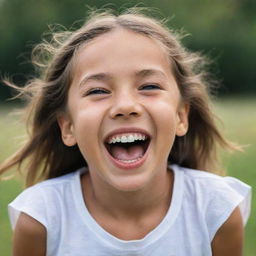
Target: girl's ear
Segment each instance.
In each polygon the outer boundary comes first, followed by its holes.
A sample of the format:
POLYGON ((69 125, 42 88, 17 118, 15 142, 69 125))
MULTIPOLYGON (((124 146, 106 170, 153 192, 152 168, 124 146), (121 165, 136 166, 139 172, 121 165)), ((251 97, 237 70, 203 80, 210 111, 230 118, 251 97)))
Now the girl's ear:
POLYGON ((63 143, 67 146, 74 146, 76 143, 76 139, 74 135, 73 124, 71 118, 65 113, 63 113, 59 115, 58 114, 57 121, 61 131, 62 139, 63 143))
POLYGON ((190 107, 191 106, 187 103, 181 103, 177 112, 177 122, 176 135, 179 136, 183 136, 187 133, 189 125, 188 119, 190 107))

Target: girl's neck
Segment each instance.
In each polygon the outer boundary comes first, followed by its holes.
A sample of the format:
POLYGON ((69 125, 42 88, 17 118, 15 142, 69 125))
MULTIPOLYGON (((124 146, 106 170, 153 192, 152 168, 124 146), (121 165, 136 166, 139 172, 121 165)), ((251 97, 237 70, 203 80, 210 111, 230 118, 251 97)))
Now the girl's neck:
POLYGON ((81 179, 84 199, 87 207, 93 217, 100 212, 103 212, 110 217, 118 219, 140 219, 151 213, 158 212, 166 213, 170 205, 174 177, 172 171, 166 171, 154 180, 154 184, 149 184, 144 188, 138 191, 130 192, 116 190, 112 188, 101 186, 99 189, 97 186, 93 186, 93 182, 89 173, 85 174, 81 179))

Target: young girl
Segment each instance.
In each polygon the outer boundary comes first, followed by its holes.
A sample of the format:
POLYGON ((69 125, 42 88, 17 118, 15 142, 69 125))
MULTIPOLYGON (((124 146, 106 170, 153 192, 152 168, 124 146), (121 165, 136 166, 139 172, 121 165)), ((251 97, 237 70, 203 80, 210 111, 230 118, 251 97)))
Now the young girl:
POLYGON ((87 23, 75 32, 56 33, 50 43, 45 43, 35 49, 34 56, 40 55, 48 63, 43 68, 39 78, 35 78, 23 88, 14 87, 23 95, 31 97, 26 110, 28 114, 29 137, 25 146, 1 166, 2 173, 16 164, 26 170, 27 189, 9 205, 9 215, 14 232, 13 255, 60 256, 68 255, 119 256, 145 255, 162 256, 237 256, 242 255, 243 229, 249 214, 250 187, 235 178, 219 176, 210 172, 216 171, 216 146, 232 147, 223 137, 214 123, 207 92, 209 88, 200 69, 203 59, 197 54, 189 52, 180 45, 177 35, 158 21, 137 13, 127 13, 117 16, 105 12, 91 17, 87 23))

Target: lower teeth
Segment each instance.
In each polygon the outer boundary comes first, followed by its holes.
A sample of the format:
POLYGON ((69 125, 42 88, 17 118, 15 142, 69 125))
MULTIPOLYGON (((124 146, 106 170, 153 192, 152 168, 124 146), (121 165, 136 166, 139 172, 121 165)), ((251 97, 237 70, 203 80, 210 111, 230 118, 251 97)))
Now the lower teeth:
POLYGON ((117 159, 117 160, 122 162, 125 163, 133 163, 141 159, 142 158, 136 158, 138 159, 127 160, 117 159))

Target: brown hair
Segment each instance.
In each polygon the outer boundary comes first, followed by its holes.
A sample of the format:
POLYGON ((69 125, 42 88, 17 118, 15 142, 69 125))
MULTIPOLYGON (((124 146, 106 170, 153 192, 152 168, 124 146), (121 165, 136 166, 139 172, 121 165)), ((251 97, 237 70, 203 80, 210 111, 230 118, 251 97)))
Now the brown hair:
POLYGON ((72 80, 72 74, 71 69, 73 56, 80 47, 95 38, 116 28, 121 27, 144 35, 159 41, 166 47, 172 66, 173 72, 178 84, 183 100, 190 105, 189 122, 189 130, 185 136, 176 138, 169 156, 169 161, 186 167, 213 171, 218 163, 217 154, 217 145, 228 148, 234 148, 230 143, 226 141, 216 126, 213 114, 209 105, 209 89, 211 85, 205 78, 205 73, 203 69, 204 58, 196 53, 192 53, 181 46, 179 36, 161 22, 133 10, 120 15, 114 15, 109 12, 103 12, 92 15, 88 21, 79 29, 73 32, 60 32, 54 33, 50 42, 45 41, 34 49, 32 53, 34 64, 40 67, 40 77, 29 81, 22 89, 7 81, 8 85, 18 90, 20 97, 25 96, 29 98, 27 106, 24 110, 26 114, 26 123, 29 130, 29 136, 24 146, 12 156, 0 165, 0 173, 4 172, 11 167, 18 165, 19 170, 26 169, 26 185, 29 186, 41 180, 56 177, 74 171, 78 168, 87 165, 77 146, 68 147, 62 142, 60 130, 57 121, 57 116, 65 110, 69 86, 72 80), (23 164, 25 159, 28 159, 25 168, 23 164))

